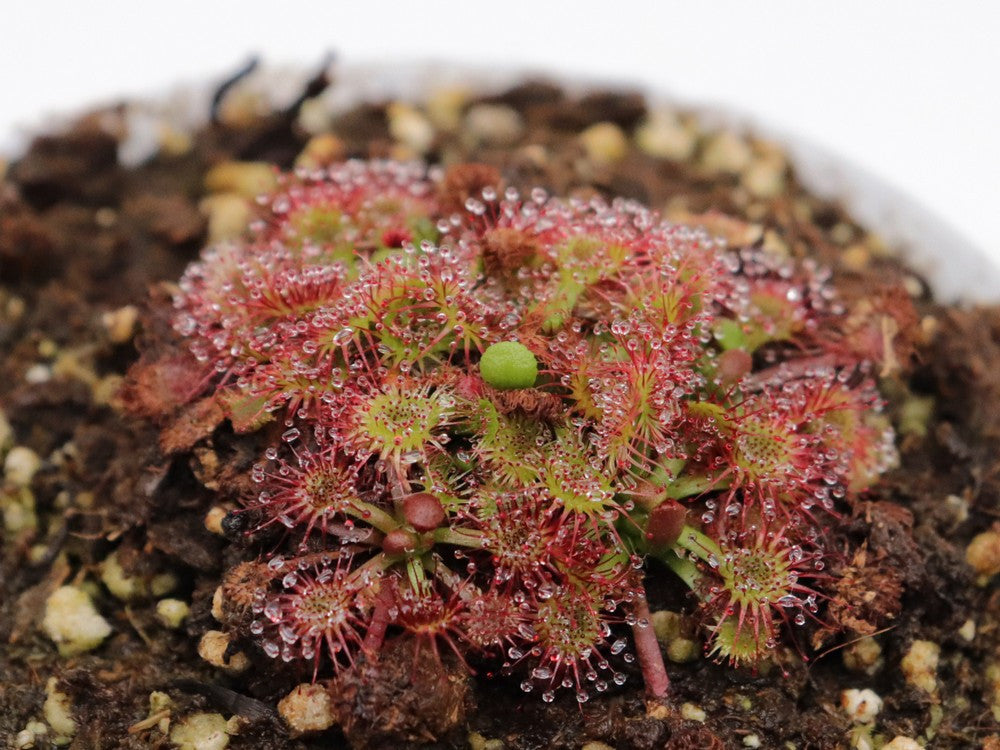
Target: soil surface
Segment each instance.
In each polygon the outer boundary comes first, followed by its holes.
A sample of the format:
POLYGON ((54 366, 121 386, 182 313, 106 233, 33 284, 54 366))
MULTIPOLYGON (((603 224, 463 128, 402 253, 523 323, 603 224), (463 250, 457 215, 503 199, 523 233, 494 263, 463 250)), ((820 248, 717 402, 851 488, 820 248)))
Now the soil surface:
MULTIPOLYGON (((839 206, 808 195, 778 147, 746 135, 706 130, 687 112, 649 112, 642 96, 616 90, 575 97, 548 83, 530 82, 491 97, 443 90, 421 107, 385 101, 317 119, 315 97, 330 82, 319 76, 292 109, 262 113, 249 88, 221 91, 213 123, 190 134, 166 132, 156 153, 139 166, 124 167, 117 156, 127 133, 128 105, 86 115, 61 134, 38 137, 24 156, 0 170, 0 455, 6 457, 2 502, 5 523, 0 567, 0 738, 4 746, 48 748, 61 732, 70 748, 171 748, 170 731, 196 712, 220 713, 228 720, 230 748, 430 747, 449 748, 707 748, 877 748, 900 736, 932 748, 1000 748, 1000 594, 994 577, 974 571, 965 555, 971 542, 1000 521, 1000 308, 958 309, 936 305, 923 282, 839 206), (166 320, 170 286, 210 240, 223 236, 227 210, 239 215, 242 186, 210 169, 229 162, 267 162, 284 168, 346 157, 422 158, 442 165, 475 161, 497 166, 507 183, 524 191, 540 185, 556 194, 622 196, 645 202, 673 220, 701 224, 738 246, 751 245, 827 265, 848 309, 915 309, 904 330, 888 333, 896 348, 881 383, 897 431, 901 462, 829 533, 848 554, 834 573, 845 609, 820 613, 847 626, 847 634, 789 643, 756 672, 736 670, 703 657, 668 664, 673 688, 667 706, 647 706, 636 670, 623 688, 580 706, 568 695, 549 705, 521 692, 515 679, 475 677, 463 706, 427 686, 451 677, 413 674, 406 649, 383 657, 400 674, 390 692, 362 666, 340 691, 341 725, 312 736, 292 737, 275 709, 279 700, 310 674, 276 674, 273 661, 250 652, 251 669, 232 675, 205 662, 196 651, 203 632, 213 628, 212 597, 234 552, 210 513, 237 500, 225 468, 256 452, 253 436, 236 436, 226 424, 207 436, 180 429, 175 439, 190 444, 166 458, 158 427, 126 411, 118 395, 123 376, 166 320), (41 626, 50 593, 70 582, 88 591, 113 632, 95 649, 63 657, 41 626), (179 628, 168 628, 157 615, 156 575, 172 573, 169 596, 190 603, 190 614, 179 628), (883 701, 872 723, 858 722, 842 705, 842 691, 867 687, 883 701), (141 582, 124 601, 104 583, 111 552, 126 574, 141 582), (37 724, 50 718, 53 690, 69 701, 76 733, 37 724), (152 691, 168 693, 173 705, 150 718, 152 691), (939 659, 921 672, 916 654, 937 648, 939 659), (425 743, 409 727, 421 716, 425 743)), ((647 579, 652 609, 687 613, 691 603, 666 570, 651 564, 647 579)), ((985 536, 979 547, 1000 558, 997 537, 985 536)))

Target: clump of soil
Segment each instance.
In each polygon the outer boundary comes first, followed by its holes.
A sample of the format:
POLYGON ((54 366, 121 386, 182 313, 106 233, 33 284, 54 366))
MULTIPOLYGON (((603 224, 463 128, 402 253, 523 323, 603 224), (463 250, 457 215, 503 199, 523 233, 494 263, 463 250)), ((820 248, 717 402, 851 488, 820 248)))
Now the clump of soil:
MULTIPOLYGON (((93 112, 60 134, 38 137, 25 155, 7 167, 0 188, 0 451, 4 459, 4 539, 0 571, 0 737, 14 747, 171 747, 170 732, 196 713, 221 714, 231 748, 385 747, 600 748, 877 747, 900 735, 940 749, 1000 746, 1000 598, 996 586, 1000 508, 1000 308, 950 309, 933 302, 924 283, 839 206, 805 192, 780 148, 747 135, 704 129, 690 112, 651 111, 641 96, 614 90, 573 97, 552 83, 528 82, 494 96, 441 90, 419 107, 397 102, 368 103, 327 117, 317 116, 317 96, 329 81, 312 80, 302 100, 284 112, 264 111, 239 82, 220 94, 212 122, 191 133, 165 132, 155 153, 139 166, 124 167, 118 156, 128 141, 128 107, 93 112), (731 242, 826 265, 847 309, 885 322, 880 331, 859 328, 855 335, 887 349, 881 383, 897 433, 901 459, 835 532, 852 554, 836 572, 838 597, 820 613, 850 634, 780 648, 773 663, 754 671, 735 670, 669 646, 672 696, 667 706, 647 706, 636 674, 620 689, 580 707, 570 697, 545 705, 505 679, 456 679, 447 660, 432 682, 455 690, 426 696, 408 668, 416 656, 386 654, 396 674, 391 691, 363 664, 339 685, 332 709, 338 724, 324 732, 295 736, 278 715, 277 704, 312 671, 282 673, 248 644, 232 644, 216 667, 198 653, 202 635, 215 627, 212 597, 236 555, 227 539, 240 535, 229 516, 262 445, 194 407, 164 433, 142 418, 141 393, 183 401, 184 364, 142 387, 125 408, 120 388, 124 373, 167 326, 171 286, 203 247, 239 226, 270 167, 314 166, 349 157, 423 158, 432 163, 483 162, 523 192, 539 185, 558 195, 634 197, 677 221, 702 225, 731 242), (111 632, 98 647, 61 655, 43 622, 52 593, 66 584, 86 590, 111 632), (880 709, 869 717, 850 691, 873 690, 880 709), (53 718, 54 695, 68 704, 75 732, 53 718), (191 608, 180 623, 169 619, 166 598, 191 608)), ((650 564, 650 608, 671 613, 683 636, 696 637, 685 617, 690 602, 669 573, 650 564)), ((458 206, 481 185, 450 185, 458 206)), ((498 240, 497 264, 518 254, 498 240)))

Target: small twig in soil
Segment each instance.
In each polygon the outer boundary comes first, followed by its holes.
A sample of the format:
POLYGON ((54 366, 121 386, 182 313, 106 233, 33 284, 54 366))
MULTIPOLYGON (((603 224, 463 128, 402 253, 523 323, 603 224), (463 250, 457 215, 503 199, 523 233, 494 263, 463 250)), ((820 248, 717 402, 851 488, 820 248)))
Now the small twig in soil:
POLYGON ((167 683, 166 688, 172 688, 186 692, 200 694, 206 698, 218 708, 233 714, 237 714, 253 721, 260 721, 275 717, 275 711, 270 705, 223 687, 190 679, 178 679, 167 683))
POLYGON ((130 607, 124 606, 124 612, 125 616, 129 623, 149 649, 153 647, 153 641, 145 632, 136 618, 130 607))
POLYGON ((260 63, 260 58, 254 55, 240 68, 232 75, 220 84, 212 98, 210 109, 210 122, 214 125, 218 125, 221 104, 227 93, 238 83, 256 70, 260 63))
POLYGON ((158 724, 162 719, 170 717, 171 713, 170 709, 163 709, 132 725, 127 728, 128 734, 136 734, 152 728, 158 724))
POLYGON ((306 84, 300 94, 292 104, 285 109, 284 114, 290 117, 296 116, 303 103, 307 100, 318 96, 333 82, 329 70, 336 58, 334 52, 327 52, 322 59, 318 71, 306 84))
POLYGON ((862 635, 842 643, 833 646, 815 656, 807 666, 817 663, 821 659, 830 654, 838 650, 843 649, 868 637, 874 637, 890 631, 899 626, 891 625, 876 631, 868 635, 862 635))

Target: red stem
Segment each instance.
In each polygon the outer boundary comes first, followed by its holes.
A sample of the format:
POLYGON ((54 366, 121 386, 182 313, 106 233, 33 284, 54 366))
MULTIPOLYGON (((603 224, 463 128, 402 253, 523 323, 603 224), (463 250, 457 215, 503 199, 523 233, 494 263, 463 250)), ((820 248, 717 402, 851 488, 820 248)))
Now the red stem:
POLYGON ((651 615, 644 591, 643 590, 635 606, 635 614, 639 620, 632 627, 634 641, 639 662, 645 685, 647 697, 655 699, 661 699, 666 696, 669 690, 669 680, 662 654, 651 620, 651 615))
POLYGON ((382 646, 390 620, 389 611, 394 602, 392 592, 387 586, 383 586, 376 598, 372 618, 361 646, 362 650, 368 658, 372 659, 376 658, 382 646))

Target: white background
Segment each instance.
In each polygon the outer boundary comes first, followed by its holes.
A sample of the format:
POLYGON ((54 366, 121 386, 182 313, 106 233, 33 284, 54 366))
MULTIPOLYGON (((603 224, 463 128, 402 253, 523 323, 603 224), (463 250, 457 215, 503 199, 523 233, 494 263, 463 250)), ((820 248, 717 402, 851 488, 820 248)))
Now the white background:
POLYGON ((329 49, 348 61, 436 59, 594 76, 656 88, 682 100, 737 108, 779 129, 829 148, 907 192, 1000 261, 1000 4, 992 2, 887 2, 844 0, 822 4, 797 0, 745 2, 561 2, 557 0, 469 2, 334 0, 310 2, 240 0, 12 1, 0 13, 0 141, 15 128, 41 124, 48 113, 69 111, 94 102, 167 90, 175 83, 217 79, 256 52, 274 64, 297 63, 313 67, 329 49))

